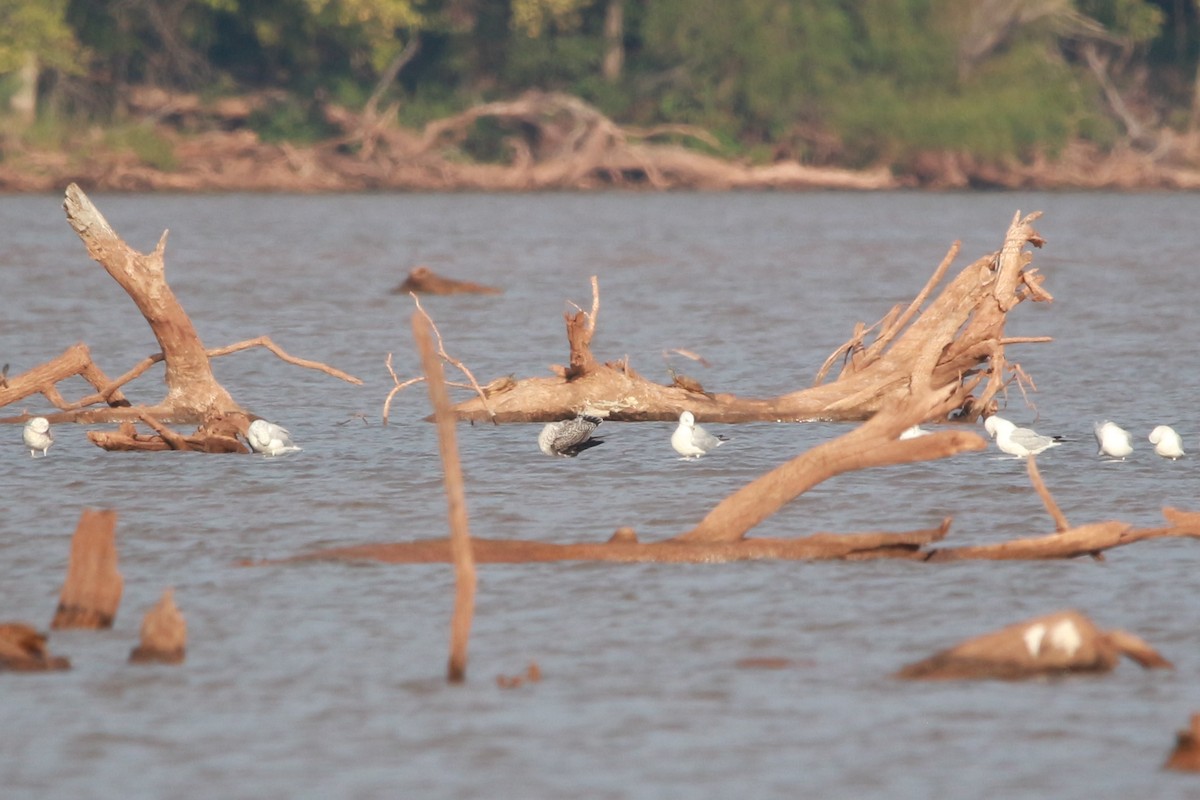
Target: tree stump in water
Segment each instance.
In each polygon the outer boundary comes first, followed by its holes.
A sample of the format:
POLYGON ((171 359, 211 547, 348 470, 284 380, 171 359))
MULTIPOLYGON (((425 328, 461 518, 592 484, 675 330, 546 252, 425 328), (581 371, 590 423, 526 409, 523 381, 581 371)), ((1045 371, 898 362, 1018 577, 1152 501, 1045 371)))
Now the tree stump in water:
POLYGON ((55 629, 70 628, 110 628, 114 621, 123 590, 123 579, 117 567, 117 554, 115 538, 116 511, 110 510, 84 509, 72 540, 67 573, 60 599, 51 627, 55 629))
POLYGON ((156 663, 178 664, 184 660, 186 648, 187 630, 186 621, 174 603, 173 590, 168 588, 155 605, 144 617, 140 630, 140 644, 130 652, 129 661, 132 663, 156 663))

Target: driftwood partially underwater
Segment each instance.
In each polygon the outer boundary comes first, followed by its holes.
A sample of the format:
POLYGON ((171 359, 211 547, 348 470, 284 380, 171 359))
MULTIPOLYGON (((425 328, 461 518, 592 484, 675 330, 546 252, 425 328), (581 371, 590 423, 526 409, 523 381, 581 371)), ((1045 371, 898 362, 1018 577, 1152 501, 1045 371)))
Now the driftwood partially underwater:
MULTIPOLYGON (((118 378, 112 380, 92 362, 87 346, 77 343, 55 359, 11 378, 0 389, 0 408, 40 393, 60 412, 42 414, 52 422, 121 422, 119 431, 89 431, 88 438, 106 450, 163 450, 186 449, 208 452, 249 452, 239 439, 255 416, 241 407, 213 375, 210 358, 254 347, 263 346, 287 362, 317 370, 359 385, 362 381, 318 362, 302 360, 286 354, 266 336, 214 350, 204 348, 193 323, 166 282, 164 257, 167 235, 165 231, 152 254, 140 254, 125 243, 76 184, 67 187, 64 205, 67 218, 91 255, 128 294, 149 325, 161 349, 118 378), (166 397, 153 405, 132 405, 121 389, 159 361, 165 364, 166 397), (77 374, 87 380, 97 392, 72 402, 65 401, 56 384, 77 374), (200 423, 199 429, 190 437, 168 430, 165 423, 200 423), (151 435, 137 434, 132 425, 139 420, 155 432, 151 435)), ((0 423, 24 422, 31 414, 0 419, 0 423)))
POLYGON ((756 399, 702 390, 678 380, 666 386, 647 380, 624 363, 600 363, 590 350, 597 323, 598 294, 593 280, 593 310, 565 314, 570 362, 554 377, 533 377, 517 381, 507 391, 489 398, 490 409, 477 397, 456 406, 461 420, 535 423, 572 417, 583 408, 612 421, 675 420, 683 409, 692 411, 698 420, 719 422, 827 420, 856 421, 867 419, 889 405, 896 405, 908 395, 915 375, 935 390, 952 390, 939 416, 954 415, 974 422, 1013 376, 1005 351, 1008 344, 1051 341, 1048 337, 1010 338, 1003 334, 1008 313, 1025 300, 1052 301, 1036 269, 1029 269, 1031 258, 1025 246, 1042 247, 1043 239, 1032 225, 1041 212, 1022 217, 1018 211, 1008 229, 1001 249, 968 265, 934 297, 960 248, 955 242, 924 288, 907 307, 896 306, 875 326, 858 325, 852 337, 832 354, 819 372, 814 386, 774 398, 756 399), (825 380, 839 359, 843 365, 835 380, 825 380), (875 339, 868 343, 865 337, 876 328, 875 339))
MULTIPOLYGON (((1056 529, 1051 534, 976 547, 931 547, 947 535, 950 519, 935 527, 900 533, 816 534, 785 539, 747 538, 753 528, 806 491, 833 476, 860 469, 929 460, 986 448, 986 442, 970 429, 948 430, 900 440, 903 430, 927 419, 942 419, 957 409, 966 417, 988 403, 1004 385, 1003 326, 1007 312, 1025 298, 1049 299, 1028 264, 1024 244, 1042 244, 1028 218, 1014 217, 1001 253, 973 263, 905 330, 950 263, 949 255, 909 309, 890 315, 873 345, 863 346, 861 331, 842 349, 850 355, 838 381, 799 393, 801 397, 820 390, 826 406, 870 417, 863 424, 780 465, 720 501, 694 528, 663 541, 641 543, 632 528, 621 528, 606 542, 560 544, 530 541, 471 539, 474 560, 483 563, 576 560, 624 562, 720 562, 757 559, 854 559, 899 558, 935 562, 975 559, 995 560, 1100 557, 1102 551, 1145 539, 1171 536, 1200 538, 1200 514, 1166 509, 1167 527, 1139 530, 1117 520, 1071 527, 1040 479, 1033 456, 1028 459, 1031 482, 1045 504, 1056 529), (986 375, 965 378, 985 360, 988 381, 978 399, 970 393, 986 375), (853 391, 839 400, 829 386, 853 391)), ((575 407, 602 408, 602 400, 579 387, 611 392, 615 382, 628 381, 627 391, 641 399, 609 407, 610 419, 649 418, 668 409, 672 419, 679 407, 668 393, 686 390, 658 386, 594 360, 589 347, 598 311, 598 294, 594 293, 592 309, 567 316, 572 359, 559 380, 529 379, 487 398, 497 419, 520 419, 553 410, 554 415, 575 407), (632 418, 630 410, 649 397, 658 406, 642 405, 632 418)), ((374 560, 397 563, 449 562, 453 555, 448 539, 344 547, 302 554, 286 560, 374 560)), ((710 398, 737 420, 754 402, 719 396, 710 398)), ((461 481, 455 461, 446 460, 447 480, 461 481)), ((769 418, 787 417, 776 404, 769 418)))
POLYGON ((1123 655, 1145 668, 1172 668, 1172 664, 1139 637, 1121 630, 1101 631, 1085 615, 1073 610, 1065 610, 1011 625, 997 631, 974 638, 901 669, 895 677, 913 680, 1004 679, 1011 680, 1072 673, 1107 672, 1115 668, 1123 655))

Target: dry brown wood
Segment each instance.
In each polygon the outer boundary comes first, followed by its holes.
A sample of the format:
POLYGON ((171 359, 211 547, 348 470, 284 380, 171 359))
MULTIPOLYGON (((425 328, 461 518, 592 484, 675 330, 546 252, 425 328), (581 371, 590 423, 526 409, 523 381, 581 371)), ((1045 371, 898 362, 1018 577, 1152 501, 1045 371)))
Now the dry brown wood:
POLYGON ((542 422, 565 418, 586 407, 613 421, 675 420, 684 409, 709 422, 814 420, 861 421, 907 396, 913 381, 926 381, 935 389, 952 387, 954 393, 945 413, 956 410, 967 421, 975 421, 1010 380, 1010 368, 1004 352, 1008 344, 1050 340, 1046 337, 1005 337, 1007 314, 1023 300, 1048 301, 1052 299, 1040 286, 1041 276, 1030 277, 1028 246, 1039 247, 1045 242, 1032 225, 1039 213, 1022 216, 1018 211, 1009 226, 1001 250, 976 260, 943 286, 937 297, 932 296, 958 250, 953 247, 908 308, 885 315, 877 341, 867 348, 862 342, 869 329, 860 322, 852 339, 837 349, 817 375, 821 379, 839 357, 846 361, 837 379, 773 398, 754 399, 709 390, 701 394, 676 385, 662 385, 644 379, 624 363, 620 368, 600 363, 590 350, 596 322, 582 311, 565 315, 570 357, 569 366, 557 376, 524 378, 486 409, 477 397, 462 402, 455 408, 461 419, 506 422, 542 422))
POLYGON ((1068 530, 1070 525, 1065 516, 1044 483, 1036 464, 1036 456, 1031 454, 1027 456, 1027 470, 1032 484, 1054 522, 1056 531, 1061 532, 1068 530))
POLYGON ((1175 747, 1165 763, 1163 768, 1174 770, 1196 772, 1200 771, 1200 714, 1192 714, 1190 720, 1190 727, 1177 733, 1175 747))
POLYGON ((992 679, 1011 680, 1074 672, 1108 672, 1116 666, 1123 654, 1145 668, 1173 668, 1170 663, 1139 637, 1124 631, 1100 631, 1086 616, 1075 610, 1064 610, 1011 625, 1000 630, 974 638, 901 669, 895 677, 906 679, 937 680, 992 679))
POLYGON ((30 625, 19 622, 0 623, 0 671, 36 671, 70 669, 70 663, 67 658, 51 656, 46 647, 46 637, 30 625))
MULTIPOLYGON (((166 282, 164 256, 167 235, 165 231, 152 254, 141 254, 125 244, 82 190, 73 182, 65 192, 64 208, 69 223, 82 240, 88 252, 130 296, 158 340, 162 352, 149 356, 115 381, 95 366, 85 345, 76 345, 54 360, 10 380, 0 390, 0 407, 36 393, 41 393, 61 412, 43 414, 52 422, 122 422, 118 432, 88 431, 88 438, 101 447, 113 450, 155 451, 185 448, 203 452, 249 452, 237 437, 244 434, 252 416, 238 405, 213 375, 210 359, 255 347, 264 347, 288 363, 316 370, 361 386, 362 381, 323 363, 294 357, 264 336, 212 350, 205 349, 191 321, 166 282), (120 388, 159 362, 164 363, 165 399, 153 405, 131 406, 120 388), (56 388, 57 382, 77 374, 83 377, 98 391, 73 402, 65 401, 56 388), (201 423, 197 431, 188 437, 169 430, 166 423, 201 423), (125 423, 138 419, 158 433, 152 437, 141 436, 125 423), (109 408, 92 407, 105 402, 109 408)), ((24 422, 30 415, 1 418, 0 423, 24 422)))
MULTIPOLYGON (((4 386, 0 388, 0 408, 40 392, 58 408, 70 407, 61 398, 55 387, 57 383, 75 376, 80 376, 98 390, 99 394, 93 402, 104 402, 114 407, 129 407, 129 402, 113 383, 92 361, 89 348, 80 342, 68 348, 63 354, 24 373, 6 379, 4 386)), ((23 422, 27 415, 12 418, 12 422, 23 422)), ((50 419, 51 423, 62 420, 50 419)))
POLYGON ((477 578, 468 523, 464 484, 456 441, 456 422, 444 380, 442 364, 431 340, 432 323, 424 313, 413 313, 412 330, 422 362, 438 432, 439 449, 443 466, 450 532, 450 549, 455 571, 456 594, 451 627, 451 641, 447 672, 448 681, 453 683, 464 682, 466 673, 468 641, 472 621, 477 578))
POLYGON ((185 619, 174 602, 173 589, 166 588, 159 600, 144 617, 140 630, 140 643, 130 652, 129 661, 133 663, 158 663, 175 664, 182 663, 186 653, 187 627, 185 619))
MULTIPOLYGON (((922 546, 944 538, 950 524, 947 518, 939 527, 907 532, 874 532, 849 534, 821 533, 793 539, 757 538, 720 542, 682 542, 675 540, 639 543, 630 530, 607 541, 565 544, 523 540, 471 538, 476 563, 520 563, 570 561, 591 561, 625 563, 722 563, 753 560, 867 560, 882 558, 923 559, 922 546)), ((439 538, 395 543, 368 544, 315 551, 283 559, 250 563, 246 565, 267 565, 306 561, 376 561, 388 563, 450 563, 452 558, 448 539, 439 538)))
POLYGON ((51 625, 53 629, 72 628, 110 628, 114 622, 123 589, 123 578, 118 570, 115 537, 116 514, 114 510, 84 508, 71 542, 67 573, 56 612, 51 625))

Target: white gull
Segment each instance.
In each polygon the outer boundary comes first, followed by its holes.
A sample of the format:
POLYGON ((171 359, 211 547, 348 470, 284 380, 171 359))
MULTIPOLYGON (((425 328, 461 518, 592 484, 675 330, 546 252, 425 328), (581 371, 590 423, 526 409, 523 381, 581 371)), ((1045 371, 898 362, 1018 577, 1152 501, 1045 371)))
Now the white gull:
POLYGON ((1185 454, 1182 448, 1182 440, 1178 433, 1168 425, 1157 425, 1149 435, 1149 441, 1155 445, 1155 452, 1162 457, 1174 460, 1180 458, 1185 454))
POLYGON ((1017 457, 1025 457, 1032 454, 1037 454, 1062 443, 1061 437, 1042 435, 1031 429, 1016 426, 1013 422, 993 414, 985 420, 985 429, 994 439, 999 449, 1004 452, 1017 457))
POLYGON ((292 452, 301 451, 300 447, 293 444, 289 433, 285 428, 262 419, 256 419, 248 428, 246 436, 248 443, 254 452, 272 456, 292 452))
POLYGON ((1133 452, 1131 434, 1112 421, 1106 420, 1094 424, 1094 431, 1099 447, 1098 455, 1107 455, 1113 458, 1122 460, 1133 452))
POLYGON ((40 450, 43 456, 48 455, 48 450, 54 440, 49 421, 44 417, 39 416, 32 418, 26 422, 23 431, 23 443, 30 449, 31 457, 36 457, 36 453, 40 450))
POLYGON ((685 411, 680 414, 679 424, 671 436, 671 444, 674 450, 685 458, 699 458, 725 441, 724 437, 713 435, 695 423, 694 415, 689 411, 685 411))

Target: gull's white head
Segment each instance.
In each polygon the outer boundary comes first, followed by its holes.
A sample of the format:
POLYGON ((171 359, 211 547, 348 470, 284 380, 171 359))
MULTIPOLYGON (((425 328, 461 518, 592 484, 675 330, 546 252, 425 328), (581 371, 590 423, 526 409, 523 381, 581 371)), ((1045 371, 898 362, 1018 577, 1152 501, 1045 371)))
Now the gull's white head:
POLYGON ((695 419, 693 413, 689 411, 685 411, 680 414, 679 420, 680 424, 689 427, 694 427, 695 423, 695 419))
POLYGON ((26 427, 35 432, 40 433, 44 433, 48 432, 50 428, 50 424, 47 418, 43 417, 35 417, 26 422, 26 427))
POLYGON ((986 418, 984 425, 985 429, 990 436, 994 438, 1003 430, 1011 430, 1015 428, 1015 424, 1006 419, 1000 417, 995 414, 986 418))

